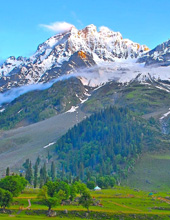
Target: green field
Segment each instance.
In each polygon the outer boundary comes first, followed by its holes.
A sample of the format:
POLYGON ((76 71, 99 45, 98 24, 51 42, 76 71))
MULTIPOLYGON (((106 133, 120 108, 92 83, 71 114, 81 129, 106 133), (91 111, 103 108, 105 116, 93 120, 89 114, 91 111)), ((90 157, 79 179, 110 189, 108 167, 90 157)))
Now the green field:
MULTIPOLYGON (((91 206, 89 215, 84 208, 76 203, 68 205, 59 206, 53 209, 57 214, 56 219, 95 219, 159 219, 169 219, 170 213, 170 189, 168 192, 164 192, 154 193, 150 196, 148 192, 129 188, 127 187, 120 187, 118 186, 112 189, 109 189, 96 192, 92 191, 91 194, 95 201, 99 201, 99 205, 91 206), (63 210, 67 210, 68 212, 66 215, 63 210)), ((13 203, 8 210, 7 208, 8 214, 0 214, 0 219, 47 219, 50 218, 46 216, 47 212, 47 207, 39 204, 36 196, 39 190, 32 191, 30 190, 26 190, 18 197, 14 199, 13 203), (28 208, 29 204, 28 201, 29 199, 31 203, 31 207, 28 208)))

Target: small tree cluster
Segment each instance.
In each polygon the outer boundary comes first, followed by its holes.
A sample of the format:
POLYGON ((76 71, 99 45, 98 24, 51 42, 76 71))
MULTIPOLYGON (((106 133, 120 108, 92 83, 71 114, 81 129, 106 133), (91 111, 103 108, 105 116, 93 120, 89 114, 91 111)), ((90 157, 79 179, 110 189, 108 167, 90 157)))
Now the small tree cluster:
POLYGON ((115 181, 116 182, 114 177, 110 176, 102 176, 104 177, 99 177, 97 180, 97 185, 101 188, 111 188, 115 185, 115 181))
POLYGON ((8 208, 13 199, 13 197, 12 193, 7 190, 1 189, 0 187, 0 205, 2 209, 3 207, 4 211, 7 206, 8 208))
POLYGON ((13 196, 17 196, 23 191, 27 184, 27 180, 26 182, 25 178, 21 177, 17 175, 15 176, 7 176, 4 178, 0 180, 0 188, 5 189, 3 190, 7 190, 12 193, 13 196))
POLYGON ((89 208, 90 206, 93 202, 92 198, 89 192, 88 191, 84 191, 81 196, 79 200, 79 204, 80 204, 89 211, 89 208))
POLYGON ((13 199, 13 196, 18 196, 21 191, 26 187, 27 183, 27 181, 22 177, 15 175, 17 176, 7 176, 4 178, 0 180, 0 206, 4 209, 9 206, 13 199))
POLYGON ((47 206, 49 211, 50 212, 51 212, 51 208, 56 206, 60 204, 61 202, 65 200, 70 199, 71 201, 75 199, 76 195, 79 194, 81 195, 79 204, 80 204, 84 207, 89 209, 89 205, 92 203, 90 201, 92 201, 91 198, 90 194, 85 184, 80 182, 75 182, 70 185, 67 183, 63 181, 59 181, 51 182, 53 181, 48 181, 42 188, 39 193, 38 197, 41 201, 41 203, 47 206))

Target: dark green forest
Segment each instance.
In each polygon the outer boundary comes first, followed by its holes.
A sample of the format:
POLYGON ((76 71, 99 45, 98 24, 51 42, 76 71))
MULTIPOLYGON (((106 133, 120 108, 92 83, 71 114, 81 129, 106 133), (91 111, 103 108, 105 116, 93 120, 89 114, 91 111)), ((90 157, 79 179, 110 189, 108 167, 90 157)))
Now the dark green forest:
POLYGON ((121 108, 109 107, 109 108, 94 114, 71 129, 60 139, 58 141, 56 145, 56 152, 58 165, 62 177, 66 172, 73 176, 77 176, 82 180, 89 175, 94 176, 98 175, 102 176, 107 175, 114 175, 116 178, 125 177, 130 169, 134 166, 135 162, 143 150, 150 148, 150 142, 154 147, 157 140, 155 138, 157 131, 153 129, 151 125, 155 124, 154 120, 150 120, 150 123, 140 118, 126 108, 121 108))

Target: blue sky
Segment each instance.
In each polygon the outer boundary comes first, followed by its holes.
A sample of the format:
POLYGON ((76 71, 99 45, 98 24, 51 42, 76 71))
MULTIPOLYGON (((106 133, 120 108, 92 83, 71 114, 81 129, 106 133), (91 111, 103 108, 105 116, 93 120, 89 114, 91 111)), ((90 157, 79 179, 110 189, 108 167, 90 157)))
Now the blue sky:
POLYGON ((120 31, 124 38, 128 38, 141 44, 145 44, 151 48, 153 48, 157 45, 170 38, 170 15, 169 11, 170 7, 170 0, 110 0, 85 0, 81 1, 75 0, 31 0, 27 1, 19 0, 7 0, 9 1, 1 0, 0 11, 0 59, 1 61, 12 55, 16 56, 29 56, 35 52, 38 45, 56 33, 43 27, 43 25, 49 25, 56 22, 66 22, 75 25, 79 30, 92 23, 98 27, 102 26, 106 26, 115 31, 120 31))

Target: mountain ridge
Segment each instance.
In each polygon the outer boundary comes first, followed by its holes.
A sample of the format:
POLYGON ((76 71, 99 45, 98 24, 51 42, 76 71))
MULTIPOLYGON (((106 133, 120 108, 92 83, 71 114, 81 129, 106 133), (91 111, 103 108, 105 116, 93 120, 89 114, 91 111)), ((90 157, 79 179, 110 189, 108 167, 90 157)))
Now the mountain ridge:
MULTIPOLYGON (((92 58, 95 63, 103 62, 107 61, 110 62, 114 62, 123 59, 133 59, 137 58, 142 55, 144 51, 148 51, 150 49, 144 45, 140 45, 131 41, 127 39, 123 39, 121 34, 118 32, 114 32, 106 27, 101 27, 99 33, 94 25, 90 25, 81 30, 78 30, 74 27, 68 32, 55 35, 50 38, 46 41, 38 46, 37 51, 29 58, 20 57, 16 58, 14 57, 10 57, 1 65, 0 72, 0 82, 1 92, 3 92, 14 87, 30 84, 39 83, 39 82, 44 83, 52 79, 50 76, 43 79, 44 74, 48 76, 48 72, 54 70, 59 70, 54 74, 57 79, 62 73, 62 67, 64 63, 69 61, 70 57, 75 53, 81 51, 92 58)), ((68 74, 71 72, 67 72, 64 74, 68 74)), ((74 71, 74 67, 72 71, 74 71)))
POLYGON ((139 58, 138 61, 140 63, 145 63, 146 66, 169 66, 170 64, 170 38, 169 40, 164 42, 161 44, 157 46, 152 50, 149 50, 151 51, 145 53, 143 57, 139 58))

